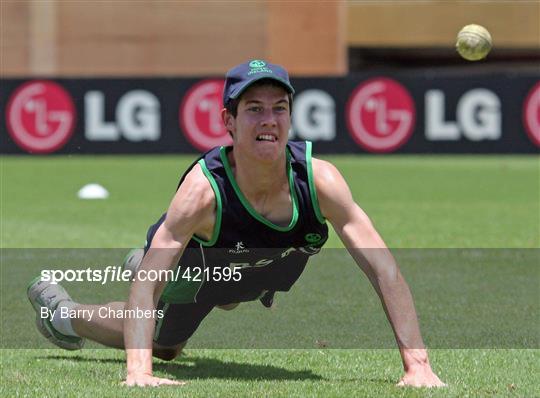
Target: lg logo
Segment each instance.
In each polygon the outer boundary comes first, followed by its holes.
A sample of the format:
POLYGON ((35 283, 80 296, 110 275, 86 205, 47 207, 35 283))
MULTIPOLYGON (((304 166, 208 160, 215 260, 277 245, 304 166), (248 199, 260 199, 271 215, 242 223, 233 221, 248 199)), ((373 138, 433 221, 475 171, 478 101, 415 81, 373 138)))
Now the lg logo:
POLYGON ((160 111, 160 103, 156 96, 149 92, 144 90, 134 90, 126 93, 119 100, 115 108, 115 119, 112 121, 105 121, 105 95, 99 91, 89 91, 84 95, 85 117, 85 137, 91 141, 118 141, 122 137, 129 141, 137 142, 146 140, 149 141, 155 141, 159 139, 161 134, 160 111))
POLYGON ((222 97, 224 82, 223 80, 210 79, 199 82, 190 88, 180 105, 179 114, 179 118, 180 126, 186 137, 193 146, 201 151, 206 151, 216 146, 232 144, 232 140, 227 132, 221 119, 222 97))
POLYGON ((391 152, 403 146, 410 138, 414 130, 416 112, 413 99, 407 89, 394 79, 380 77, 371 79, 357 86, 349 98, 346 110, 346 116, 350 134, 356 143, 367 151, 379 153, 391 152))
POLYGON ((451 121, 445 113, 445 93, 440 90, 428 90, 425 95, 425 135, 428 140, 437 141, 443 140, 450 141, 460 140, 462 136, 472 141, 491 140, 498 140, 501 136, 501 103, 499 97, 490 90, 479 88, 465 92, 458 100, 456 110, 456 121, 451 121))
POLYGON ((294 100, 292 120, 293 127, 289 138, 319 141, 317 140, 330 141, 336 137, 336 124, 335 101, 329 94, 324 91, 316 89, 311 89, 302 92, 295 96, 294 100))
POLYGON ((75 107, 71 96, 57 83, 50 81, 32 81, 24 84, 15 91, 7 105, 6 116, 7 131, 18 146, 31 153, 50 153, 62 148, 70 139, 74 130, 76 115, 75 107))

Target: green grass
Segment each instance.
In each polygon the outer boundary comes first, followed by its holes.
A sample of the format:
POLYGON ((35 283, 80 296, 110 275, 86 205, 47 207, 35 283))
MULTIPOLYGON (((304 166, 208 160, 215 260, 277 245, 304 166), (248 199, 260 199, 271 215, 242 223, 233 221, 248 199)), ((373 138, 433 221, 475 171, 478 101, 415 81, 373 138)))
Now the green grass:
MULTIPOLYGON (((540 247, 539 157, 451 156, 429 157, 400 156, 386 157, 328 157, 336 164, 349 183, 355 198, 371 217, 390 247, 414 248, 433 247, 540 247)), ((128 156, 85 157, 48 158, 8 157, 2 160, 2 247, 129 247, 141 245, 146 229, 168 206, 180 175, 194 158, 184 156, 138 157, 128 156), (79 201, 76 196, 77 189, 90 182, 99 182, 111 191, 111 197, 106 201, 79 201)), ((340 247, 337 237, 333 236, 327 246, 340 247)))
MULTIPOLYGON (((75 353, 53 349, 21 347, 51 347, 33 327, 33 314, 24 296, 24 285, 42 264, 39 259, 18 264, 7 250, 2 253, 2 347, 0 351, 2 371, 1 396, 177 396, 280 396, 445 397, 540 396, 538 333, 538 263, 531 262, 505 261, 504 256, 512 251, 490 250, 486 267, 477 267, 470 250, 466 261, 455 261, 458 251, 433 251, 441 260, 431 258, 427 250, 400 250, 396 253, 415 296, 426 340, 439 349, 430 350, 434 369, 449 386, 442 390, 400 389, 394 386, 402 373, 399 355, 396 349, 373 349, 372 339, 391 339, 391 334, 377 299, 363 276, 343 256, 343 250, 327 251, 309 267, 289 294, 279 294, 277 311, 266 311, 257 303, 248 303, 231 312, 214 311, 195 336, 191 347, 204 347, 220 328, 231 335, 223 349, 187 348, 186 355, 171 363, 156 361, 155 374, 186 380, 187 386, 151 390, 128 389, 119 385, 125 373, 124 352, 91 348, 75 353), (348 267, 338 273, 325 267, 325 257, 335 255, 348 267), (256 349, 237 349, 249 345, 238 336, 238 329, 256 336, 256 349), (313 341, 320 334, 329 346, 319 349, 313 341), (341 341, 331 323, 343 321, 341 341), (302 349, 267 349, 281 344, 302 349), (358 339, 347 345, 343 342, 352 337, 358 339), (462 340, 455 337, 465 330, 462 340)), ((342 171, 351 186, 355 198, 369 215, 391 248, 540 248, 539 157, 443 156, 339 157, 328 158, 342 171)), ((4 157, 1 161, 1 203, 0 248, 115 248, 141 246, 147 228, 165 209, 175 190, 177 179, 193 158, 184 156, 141 156, 71 157, 4 157), (99 182, 110 190, 111 198, 105 201, 79 201, 75 191, 88 182, 99 182)), ((122 299, 127 287, 123 285, 111 289, 83 290, 72 294, 86 301, 122 299)), ((333 233, 327 247, 342 247, 333 233)), ((121 256, 122 251, 108 251, 111 256, 121 256)), ((37 251, 26 252, 30 258, 37 251)))
POLYGON ((533 351, 455 350, 431 350, 431 358, 437 370, 450 385, 441 391, 394 388, 394 383, 401 370, 399 356, 396 351, 384 350, 371 351, 365 350, 310 350, 188 350, 186 355, 172 363, 156 362, 154 371, 157 375, 185 380, 189 383, 182 387, 161 387, 155 390, 129 389, 119 385, 124 375, 124 359, 121 353, 109 350, 84 351, 77 354, 53 350, 6 351, 2 358, 5 396, 25 395, 34 396, 123 396, 128 397, 159 396, 243 397, 247 396, 304 397, 308 396, 335 397, 529 397, 538 396, 537 385, 538 355, 533 351))

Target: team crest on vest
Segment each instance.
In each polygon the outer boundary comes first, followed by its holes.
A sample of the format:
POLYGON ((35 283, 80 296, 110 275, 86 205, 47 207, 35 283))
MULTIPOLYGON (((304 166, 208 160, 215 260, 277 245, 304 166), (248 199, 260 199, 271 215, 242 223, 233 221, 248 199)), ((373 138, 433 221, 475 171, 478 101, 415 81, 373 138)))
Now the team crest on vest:
POLYGON ((305 235, 305 240, 310 244, 314 244, 319 242, 322 238, 322 237, 320 234, 316 233, 309 233, 305 235))

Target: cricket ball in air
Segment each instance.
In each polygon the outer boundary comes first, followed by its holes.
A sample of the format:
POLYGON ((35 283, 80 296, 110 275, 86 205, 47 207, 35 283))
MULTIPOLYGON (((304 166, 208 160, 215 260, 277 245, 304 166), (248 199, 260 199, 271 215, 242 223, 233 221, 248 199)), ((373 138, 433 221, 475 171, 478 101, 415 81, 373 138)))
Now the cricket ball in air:
POLYGON ((463 27, 459 32, 457 36, 456 48, 459 54, 465 59, 471 61, 477 61, 485 58, 492 48, 492 39, 488 30, 482 26, 475 24, 471 24, 463 27))

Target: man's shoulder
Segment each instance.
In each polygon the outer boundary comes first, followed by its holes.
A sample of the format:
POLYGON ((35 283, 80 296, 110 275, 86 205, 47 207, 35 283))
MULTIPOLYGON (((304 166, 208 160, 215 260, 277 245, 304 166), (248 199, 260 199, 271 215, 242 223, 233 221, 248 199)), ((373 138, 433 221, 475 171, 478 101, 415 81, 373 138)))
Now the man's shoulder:
POLYGON ((353 202, 350 190, 347 183, 337 168, 331 163, 327 161, 313 158, 313 168, 314 184, 316 188, 318 199, 322 214, 331 221, 339 217, 344 208, 350 207, 353 202))
POLYGON ((206 186, 210 187, 209 181, 205 175, 203 169, 199 163, 196 163, 185 175, 184 181, 182 182, 181 187, 185 184, 195 187, 202 187, 206 186))
POLYGON ((336 177, 337 179, 341 175, 338 170, 333 164, 327 161, 313 157, 312 160, 312 168, 314 180, 317 189, 327 188, 336 182, 336 177))
POLYGON ((215 208, 215 195, 211 184, 200 165, 196 164, 185 176, 184 180, 179 187, 174 200, 176 206, 179 206, 183 208, 189 208, 193 211, 202 211, 215 208))

